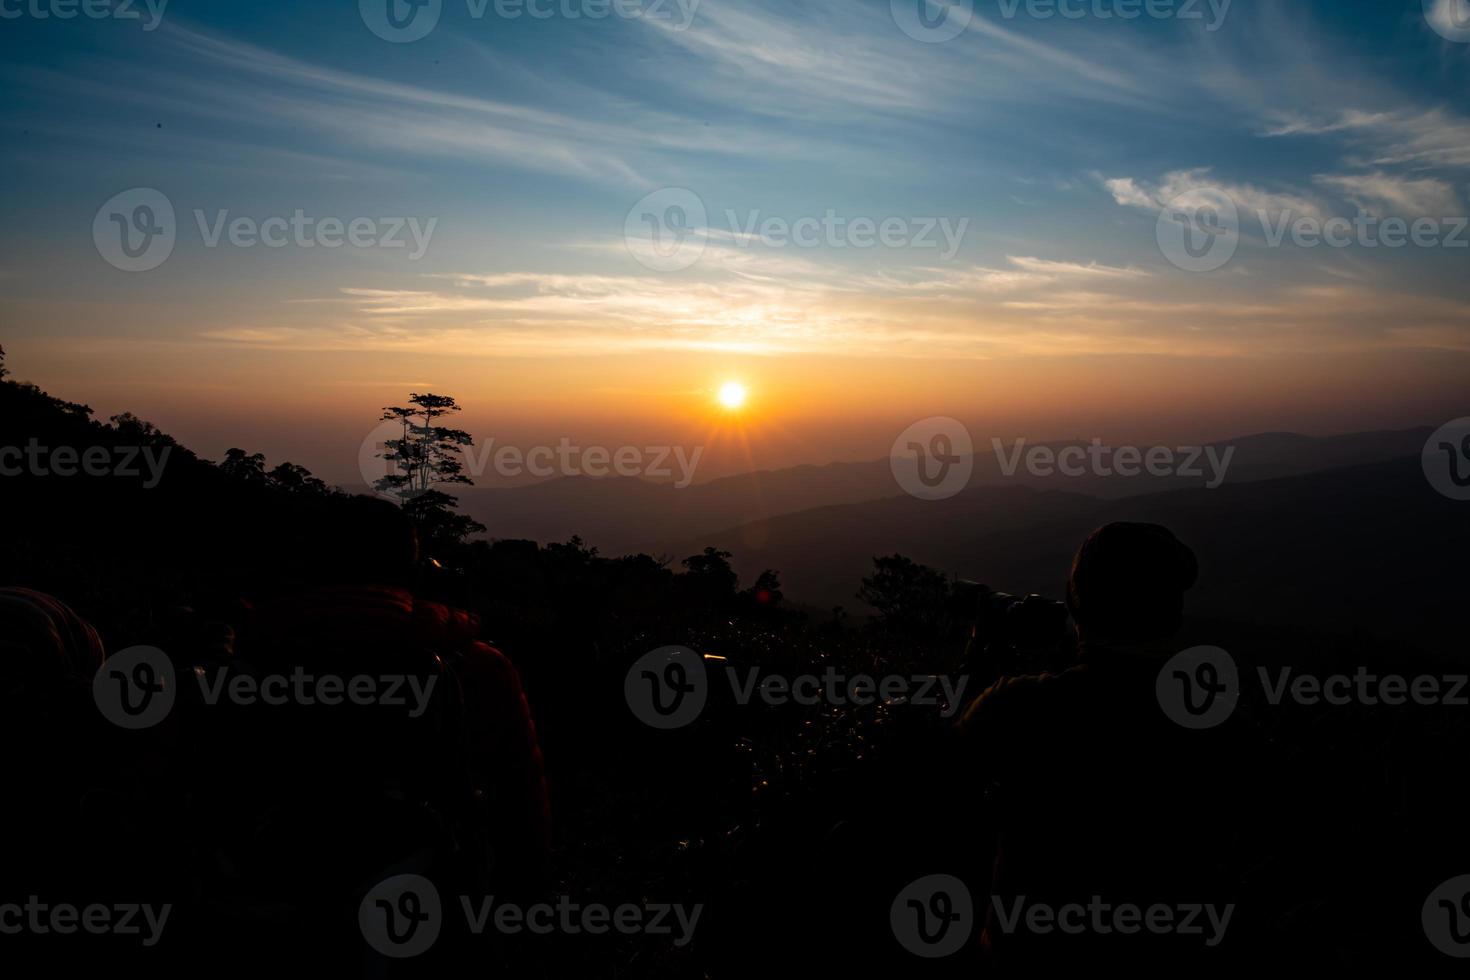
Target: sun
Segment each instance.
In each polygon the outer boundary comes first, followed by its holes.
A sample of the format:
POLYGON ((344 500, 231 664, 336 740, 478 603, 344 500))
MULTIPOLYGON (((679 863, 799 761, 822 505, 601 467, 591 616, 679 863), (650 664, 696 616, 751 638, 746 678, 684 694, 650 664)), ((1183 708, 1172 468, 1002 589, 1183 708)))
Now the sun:
POLYGON ((735 410, 743 407, 747 398, 747 389, 743 384, 731 381, 723 384, 720 388, 717 396, 720 403, 729 410, 735 410))

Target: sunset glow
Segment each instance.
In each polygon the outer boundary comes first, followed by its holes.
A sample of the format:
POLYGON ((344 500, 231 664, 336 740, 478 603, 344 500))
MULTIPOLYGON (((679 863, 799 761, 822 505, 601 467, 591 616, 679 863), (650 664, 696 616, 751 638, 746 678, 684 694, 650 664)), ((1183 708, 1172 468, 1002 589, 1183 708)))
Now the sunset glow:
POLYGON ((747 398, 747 390, 745 386, 737 382, 731 381, 722 385, 718 394, 719 401, 727 410, 738 410, 745 405, 747 398))
MULTIPOLYGON (((297 459, 334 481, 353 479, 363 426, 412 389, 451 392, 476 437, 526 445, 569 438, 617 445, 701 439, 708 422, 766 425, 749 454, 759 467, 880 457, 913 420, 951 414, 1003 438, 1208 439, 1274 429, 1327 433, 1421 425, 1456 414, 1470 369, 1470 285, 1450 236, 1465 208, 1465 133, 1463 47, 1385 7, 1235 5, 1227 27, 977 17, 949 43, 921 44, 896 25, 887 3, 753 1, 698 9, 683 32, 654 19, 495 23, 450 15, 414 44, 386 44, 348 7, 311 12, 328 51, 290 8, 260 7, 237 19, 177 13, 147 33, 59 31, 49 21, 9 21, 8 130, 31 135, 4 150, 15 187, 0 312, 15 372, 103 413, 135 411, 211 457, 247 440, 274 459, 297 459), (1357 218, 1369 234, 1428 219, 1441 245, 1331 247, 1297 227, 1357 218), (1201 260, 1170 214, 1225 201, 1239 229, 1201 260), (147 262, 102 247, 123 228, 145 247, 136 215, 171 215, 170 235, 151 236, 147 262), (1157 139, 1204 107, 1213 123, 1186 140, 1157 139), (85 48, 92 54, 59 90, 55 72, 85 48), (127 85, 105 66, 131 64, 127 85)), ((700 476, 741 471, 750 460, 709 449, 700 476)))

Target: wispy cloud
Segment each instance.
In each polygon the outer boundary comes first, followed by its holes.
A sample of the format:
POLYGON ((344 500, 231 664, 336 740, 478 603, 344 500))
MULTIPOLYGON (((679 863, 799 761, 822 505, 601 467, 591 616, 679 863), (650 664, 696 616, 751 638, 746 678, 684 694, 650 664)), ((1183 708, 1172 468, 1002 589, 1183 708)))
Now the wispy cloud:
POLYGON ((984 358, 1119 352, 1232 356, 1305 349, 1350 350, 1428 346, 1470 351, 1469 305, 1422 295, 1394 293, 1347 279, 1342 285, 1253 284, 1245 297, 1227 280, 1206 284, 1160 279, 1146 269, 1012 255, 1004 268, 892 269, 874 276, 829 266, 822 277, 752 279, 715 266, 697 277, 520 271, 429 275, 423 288, 350 287, 322 300, 337 310, 307 327, 213 329, 203 334, 210 342, 289 349, 337 350, 445 350, 501 356, 584 356, 634 351, 728 351, 764 355, 840 352, 847 356, 984 358))
POLYGON ((1337 191, 1363 211, 1380 217, 1393 216, 1410 218, 1423 216, 1452 217, 1464 212, 1453 185, 1448 182, 1433 178, 1408 178, 1379 173, 1347 175, 1318 175, 1315 181, 1337 191))
POLYGON ((1279 117, 1263 128, 1262 135, 1276 137, 1335 135, 1345 140, 1368 165, 1419 168, 1470 168, 1470 121, 1443 108, 1421 109, 1403 108, 1391 111, 1366 111, 1359 109, 1344 109, 1325 115, 1291 115, 1279 117))
POLYGON ((1130 177, 1106 178, 1102 182, 1117 204, 1156 212, 1164 210, 1171 202, 1183 195, 1204 191, 1216 191, 1227 195, 1239 209, 1252 213, 1263 212, 1270 215, 1290 214, 1320 216, 1323 210, 1317 202, 1292 190, 1269 190, 1247 183, 1227 181, 1215 177, 1209 167, 1171 172, 1154 181, 1130 177))

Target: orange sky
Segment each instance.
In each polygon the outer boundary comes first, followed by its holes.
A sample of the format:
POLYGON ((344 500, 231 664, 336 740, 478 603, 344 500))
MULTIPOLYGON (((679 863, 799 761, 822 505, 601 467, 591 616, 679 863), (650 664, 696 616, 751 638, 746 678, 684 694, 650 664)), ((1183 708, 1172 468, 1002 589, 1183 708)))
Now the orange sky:
POLYGON ((1438 424, 1460 411, 1470 358, 1462 354, 1402 352, 1255 357, 1080 356, 951 360, 793 355, 758 357, 688 352, 596 357, 510 358, 342 352, 292 353, 190 344, 52 343, 6 344, 17 377, 35 381, 60 396, 89 403, 103 417, 126 409, 148 418, 208 457, 234 445, 301 463, 337 482, 353 480, 358 448, 384 404, 401 403, 410 390, 453 394, 465 408, 458 423, 477 437, 526 448, 567 438, 580 445, 677 445, 705 447, 696 481, 747 469, 881 457, 909 423, 934 414, 964 419, 978 442, 1101 437, 1113 441, 1198 443, 1272 429, 1314 434, 1438 424), (750 399, 740 412, 728 412, 717 404, 718 386, 733 379, 747 385, 750 399), (129 371, 109 370, 126 353, 129 371))

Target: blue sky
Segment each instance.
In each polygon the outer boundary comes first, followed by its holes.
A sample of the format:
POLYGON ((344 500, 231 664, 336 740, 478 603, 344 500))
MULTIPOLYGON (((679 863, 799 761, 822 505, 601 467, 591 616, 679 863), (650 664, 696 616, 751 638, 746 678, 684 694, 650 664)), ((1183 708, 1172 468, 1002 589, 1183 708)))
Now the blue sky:
POLYGON ((1296 356, 1438 351, 1458 357, 1470 346, 1470 249, 1269 246, 1255 214, 1455 219, 1470 205, 1470 44, 1443 36, 1466 0, 1188 3, 1197 18, 1103 18, 1116 2, 1086 0, 1080 17, 1031 17, 1026 3, 975 0, 967 29, 949 41, 926 44, 901 30, 902 5, 882 1, 666 0, 667 17, 568 17, 598 0, 553 0, 550 17, 473 16, 468 0, 445 0, 433 31, 407 44, 375 36, 358 3, 168 3, 154 29, 140 1, 141 19, 37 17, 59 0, 5 0, 0 25, 5 90, 0 278, 5 340, 63 375, 69 349, 129 358, 151 348, 204 362, 228 353, 421 353, 488 358, 725 351, 754 356, 928 357, 957 360, 1066 355, 1296 356), (262 219, 302 209, 315 218, 412 217, 435 224, 421 259, 389 248, 206 248, 195 214, 262 219), (966 221, 957 249, 775 245, 741 238, 727 218, 792 221, 830 211, 847 218, 966 221), (160 267, 136 274, 109 267, 93 242, 93 217, 111 196, 140 186, 160 190, 177 212, 177 246, 160 267), (1159 244, 1158 215, 1172 196, 1199 189, 1225 194, 1242 209, 1239 249, 1224 267, 1196 273, 1175 267, 1159 244), (701 257, 688 269, 649 269, 623 234, 631 207, 661 187, 692 190, 708 212, 701 257))

